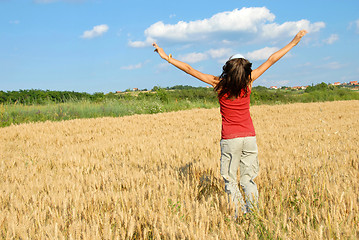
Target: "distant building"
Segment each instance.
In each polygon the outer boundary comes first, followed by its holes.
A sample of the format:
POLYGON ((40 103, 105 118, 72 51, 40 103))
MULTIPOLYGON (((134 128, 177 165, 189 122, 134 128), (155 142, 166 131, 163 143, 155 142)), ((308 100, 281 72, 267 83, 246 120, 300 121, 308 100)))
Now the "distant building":
POLYGON ((337 86, 342 84, 339 82, 334 82, 333 86, 334 85, 337 86))
POLYGON ((277 86, 271 86, 270 89, 278 89, 277 86))
POLYGON ((136 88, 133 88, 133 91, 138 91, 140 89, 136 88))
POLYGON ((122 91, 116 91, 116 93, 122 93, 122 91))
POLYGON ((351 81, 350 80, 349 85, 359 85, 358 82, 359 81, 351 81))

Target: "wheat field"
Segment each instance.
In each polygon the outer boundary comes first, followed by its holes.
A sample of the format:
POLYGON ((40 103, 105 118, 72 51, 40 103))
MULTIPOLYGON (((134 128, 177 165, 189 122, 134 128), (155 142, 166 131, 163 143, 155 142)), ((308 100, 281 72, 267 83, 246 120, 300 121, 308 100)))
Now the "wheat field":
POLYGON ((104 118, 23 124, 0 129, 0 239, 355 239, 359 237, 359 101, 334 102, 264 106, 252 106, 251 113, 256 130, 259 152, 260 172, 256 180, 260 195, 258 210, 250 215, 233 220, 233 211, 229 209, 219 166, 220 150, 219 146, 221 122, 219 109, 199 109, 151 115, 139 115, 115 118, 104 118))

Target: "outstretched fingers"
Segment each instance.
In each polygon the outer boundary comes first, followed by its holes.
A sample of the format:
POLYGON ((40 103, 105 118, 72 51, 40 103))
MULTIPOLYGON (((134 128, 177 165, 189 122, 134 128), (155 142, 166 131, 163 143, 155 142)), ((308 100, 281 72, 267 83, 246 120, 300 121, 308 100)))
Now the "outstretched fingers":
POLYGON ((301 38, 307 34, 308 32, 306 30, 302 30, 298 32, 300 33, 296 34, 301 38))
POLYGON ((156 49, 153 51, 157 52, 159 47, 158 46, 155 42, 152 44, 156 49))
POLYGON ((165 53, 163 49, 160 47, 154 42, 153 44, 152 44, 155 48, 154 52, 157 52, 160 56, 161 58, 165 59, 169 58, 168 57, 165 53))
POLYGON ((294 45, 297 45, 301 39, 301 38, 307 34, 307 31, 306 30, 303 30, 299 31, 292 41, 293 44, 294 42, 294 45))

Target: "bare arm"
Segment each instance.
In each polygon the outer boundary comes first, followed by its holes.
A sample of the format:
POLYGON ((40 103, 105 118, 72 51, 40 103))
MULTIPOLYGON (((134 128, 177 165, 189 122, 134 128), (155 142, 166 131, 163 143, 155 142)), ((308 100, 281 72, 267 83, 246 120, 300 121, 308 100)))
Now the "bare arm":
POLYGON ((171 57, 171 55, 167 55, 162 48, 161 48, 155 43, 153 43, 153 45, 156 49, 155 48, 155 52, 159 52, 158 53, 162 59, 164 59, 179 69, 196 78, 204 82, 213 86, 214 87, 218 84, 219 80, 219 78, 215 76, 209 74, 205 74, 193 68, 188 64, 178 60, 171 57))
POLYGON ((281 58, 295 46, 297 45, 303 36, 307 34, 307 31, 305 30, 301 30, 294 38, 291 42, 284 47, 278 51, 274 53, 261 65, 256 69, 252 71, 251 77, 253 82, 255 80, 260 76, 270 67, 275 63, 281 58))

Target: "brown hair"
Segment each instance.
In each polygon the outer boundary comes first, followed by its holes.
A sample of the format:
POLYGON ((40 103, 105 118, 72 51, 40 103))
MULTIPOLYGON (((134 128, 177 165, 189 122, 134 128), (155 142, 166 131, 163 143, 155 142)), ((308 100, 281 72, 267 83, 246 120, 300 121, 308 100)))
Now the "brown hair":
POLYGON ((218 98, 222 97, 226 94, 228 94, 228 98, 237 98, 241 96, 242 90, 243 92, 242 97, 246 97, 248 92, 248 88, 251 81, 252 64, 247 60, 243 58, 237 58, 233 59, 229 59, 223 67, 223 71, 219 78, 220 80, 216 87, 214 89, 218 94, 218 98))

